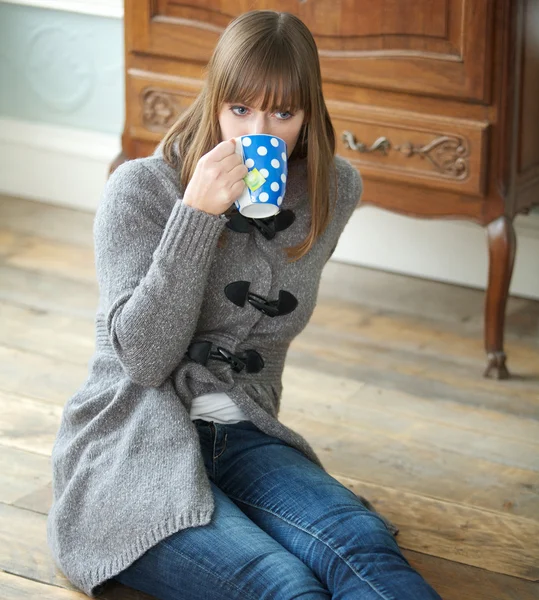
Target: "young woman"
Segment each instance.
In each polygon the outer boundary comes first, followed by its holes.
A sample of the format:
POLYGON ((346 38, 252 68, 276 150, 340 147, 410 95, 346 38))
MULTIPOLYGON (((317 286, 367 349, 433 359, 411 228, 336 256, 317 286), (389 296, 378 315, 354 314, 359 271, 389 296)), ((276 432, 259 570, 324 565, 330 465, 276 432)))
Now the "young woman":
POLYGON ((304 329, 314 309, 321 272, 361 196, 360 174, 346 160, 336 157, 334 133, 321 92, 321 78, 316 45, 306 26, 292 14, 254 10, 239 17, 223 32, 209 66, 204 89, 167 135, 153 157, 125 162, 109 179, 94 222, 95 252, 100 295, 96 318, 96 348, 85 383, 66 404, 52 454, 54 499, 48 518, 48 543, 57 565, 75 585, 94 598, 114 579, 163 600, 240 600, 340 599, 428 600, 441 598, 406 561, 394 539, 392 525, 360 498, 327 473, 307 440, 278 420, 284 363, 290 343, 304 329), (255 133, 271 134, 287 141, 289 161, 286 195, 278 216, 262 220, 247 219, 234 210, 234 200, 242 193, 247 170, 234 150, 234 137, 255 133))

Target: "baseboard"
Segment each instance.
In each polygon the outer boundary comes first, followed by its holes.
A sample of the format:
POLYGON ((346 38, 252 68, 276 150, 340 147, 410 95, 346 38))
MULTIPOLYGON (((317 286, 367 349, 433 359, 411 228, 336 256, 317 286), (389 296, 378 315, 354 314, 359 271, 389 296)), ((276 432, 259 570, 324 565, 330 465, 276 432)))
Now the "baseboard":
MULTIPOLYGON (((366 206, 357 209, 342 235, 332 260, 484 289, 486 285, 488 272, 488 252, 484 229, 466 221, 415 219, 366 206)), ((109 135, 48 125, 5 119, 0 119, 0 192, 93 212, 99 202, 110 164, 120 151, 120 136, 109 135)), ((528 216, 518 216, 515 221, 518 243, 511 293, 517 296, 539 299, 539 214, 533 213, 528 216)))
MULTIPOLYGON (((477 288, 485 290, 488 279, 488 250, 485 229, 468 221, 437 219, 430 220, 406 217, 366 205, 356 210, 341 237, 333 256, 333 260, 409 275, 477 288)), ((527 216, 519 216, 514 220, 517 237, 517 249, 514 270, 510 290, 511 295, 539 300, 539 214, 533 213, 527 216)))
POLYGON ((8 119, 0 119, 0 193, 72 207, 87 211, 95 211, 108 175, 110 165, 122 149, 119 136, 38 123, 8 119))

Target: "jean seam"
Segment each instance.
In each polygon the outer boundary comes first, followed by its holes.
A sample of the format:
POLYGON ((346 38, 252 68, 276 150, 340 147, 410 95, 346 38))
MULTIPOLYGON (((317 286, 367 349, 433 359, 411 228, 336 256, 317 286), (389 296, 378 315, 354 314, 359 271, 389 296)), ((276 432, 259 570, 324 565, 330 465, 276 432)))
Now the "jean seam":
MULTIPOLYGON (((223 454, 227 447, 227 438, 228 434, 226 431, 225 434, 223 442, 223 447, 220 453, 219 454, 214 456, 213 459, 216 460, 223 454)), ((215 445, 214 448, 215 450, 215 445)))
POLYGON ((334 549, 325 541, 309 531, 293 522, 270 510, 245 501, 227 494, 231 499, 268 513, 276 517, 282 521, 306 533, 325 545, 343 561, 361 581, 366 583, 378 594, 382 600, 392 600, 377 590, 371 583, 371 582, 363 578, 357 571, 348 561, 345 557, 341 555, 338 551, 334 549))
POLYGON ((218 580, 222 582, 225 586, 229 586, 239 593, 240 595, 244 596, 250 600, 259 600, 252 596, 247 594, 241 589, 229 581, 223 579, 218 575, 214 572, 208 569, 197 562, 189 556, 178 550, 171 545, 163 540, 162 545, 170 550, 174 553, 184 558, 193 563, 207 573, 213 576, 218 580))

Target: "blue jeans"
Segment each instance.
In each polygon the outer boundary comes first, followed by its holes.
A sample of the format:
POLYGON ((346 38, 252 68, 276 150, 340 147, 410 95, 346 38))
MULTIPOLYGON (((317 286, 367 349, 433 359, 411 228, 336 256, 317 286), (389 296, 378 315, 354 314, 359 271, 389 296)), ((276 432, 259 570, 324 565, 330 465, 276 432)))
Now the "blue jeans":
POLYGON ((295 449, 276 438, 263 433, 250 420, 227 425, 198 419, 194 421, 199 434, 206 468, 215 497, 215 511, 208 525, 184 529, 162 540, 114 578, 123 584, 164 600, 432 600, 441 598, 408 562, 380 517, 365 507, 355 494, 295 449))

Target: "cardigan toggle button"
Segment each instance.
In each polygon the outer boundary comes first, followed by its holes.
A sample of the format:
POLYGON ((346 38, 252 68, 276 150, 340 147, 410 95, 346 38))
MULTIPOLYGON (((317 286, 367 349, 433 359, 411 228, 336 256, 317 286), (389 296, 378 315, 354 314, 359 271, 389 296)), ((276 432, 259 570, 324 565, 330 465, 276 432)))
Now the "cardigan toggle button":
POLYGON ((250 233, 254 228, 258 229, 263 236, 269 240, 273 239, 278 231, 282 231, 290 227, 295 220, 295 215, 293 211, 289 209, 285 209, 273 216, 263 219, 255 219, 246 217, 238 212, 233 213, 229 220, 227 221, 226 226, 233 231, 240 233, 250 233))
POLYGON ((242 356, 235 355, 228 350, 220 346, 215 346, 209 341, 200 341, 191 343, 187 353, 190 358, 200 364, 205 365, 211 359, 229 363, 234 371, 240 373, 244 368, 249 373, 258 373, 264 368, 264 362, 262 356, 253 349, 247 349, 242 356))
POLYGON ((278 300, 269 301, 263 297, 249 291, 250 281, 237 281, 228 284, 225 288, 225 294, 229 300, 238 306, 244 307, 246 301, 266 315, 272 317, 286 315, 294 311, 298 304, 297 300, 293 294, 284 290, 280 290, 278 300))

